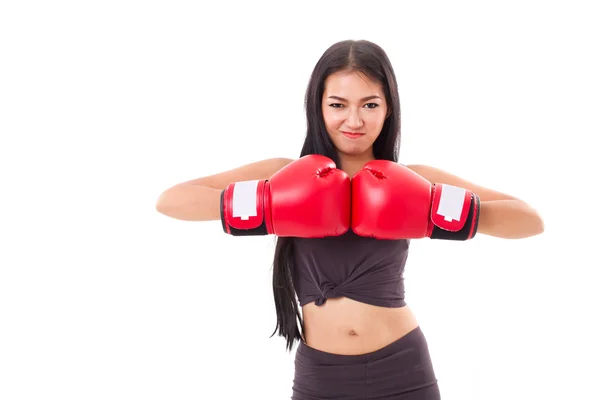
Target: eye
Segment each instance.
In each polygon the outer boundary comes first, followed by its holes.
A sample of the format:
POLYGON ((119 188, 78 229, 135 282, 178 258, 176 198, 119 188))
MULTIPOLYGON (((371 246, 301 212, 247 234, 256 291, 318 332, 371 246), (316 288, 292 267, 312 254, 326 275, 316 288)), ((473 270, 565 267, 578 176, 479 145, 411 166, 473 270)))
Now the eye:
POLYGON ((364 106, 371 109, 375 109, 373 108, 379 107, 379 104, 375 103, 368 103, 364 106))
POLYGON ((334 103, 330 104, 330 107, 336 108, 340 108, 344 106, 343 105, 339 103, 334 103))

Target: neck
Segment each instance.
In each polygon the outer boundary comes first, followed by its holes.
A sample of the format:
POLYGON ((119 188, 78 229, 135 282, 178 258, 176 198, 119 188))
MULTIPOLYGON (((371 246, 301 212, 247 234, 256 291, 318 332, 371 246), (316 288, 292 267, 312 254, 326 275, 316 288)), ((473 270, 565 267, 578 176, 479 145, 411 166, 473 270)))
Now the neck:
POLYGON ((341 165, 341 169, 347 173, 351 177, 361 170, 366 163, 375 159, 372 153, 368 152, 360 155, 353 155, 351 156, 343 154, 339 154, 339 157, 341 165))

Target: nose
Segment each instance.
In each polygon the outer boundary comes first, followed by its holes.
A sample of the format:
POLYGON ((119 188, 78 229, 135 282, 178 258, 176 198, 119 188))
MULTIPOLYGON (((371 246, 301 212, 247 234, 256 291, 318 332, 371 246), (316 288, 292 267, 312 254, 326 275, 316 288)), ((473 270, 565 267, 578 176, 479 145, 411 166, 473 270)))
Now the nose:
POLYGON ((361 127, 362 127, 363 123, 358 110, 354 109, 350 109, 348 117, 346 121, 347 126, 352 129, 357 129, 361 127))

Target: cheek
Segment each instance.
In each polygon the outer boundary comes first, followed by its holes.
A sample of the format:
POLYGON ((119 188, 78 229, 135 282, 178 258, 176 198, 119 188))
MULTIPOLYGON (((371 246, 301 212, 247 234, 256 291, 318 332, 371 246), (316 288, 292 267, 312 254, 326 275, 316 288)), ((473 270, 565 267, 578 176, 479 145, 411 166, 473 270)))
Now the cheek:
POLYGON ((331 110, 324 109, 323 112, 323 117, 326 127, 329 128, 336 129, 343 123, 344 119, 343 114, 338 112, 338 113, 330 111, 331 110))
POLYGON ((369 127, 369 128, 373 129, 378 130, 382 128, 385 122, 385 113, 379 113, 375 114, 375 113, 368 117, 365 122, 369 127))

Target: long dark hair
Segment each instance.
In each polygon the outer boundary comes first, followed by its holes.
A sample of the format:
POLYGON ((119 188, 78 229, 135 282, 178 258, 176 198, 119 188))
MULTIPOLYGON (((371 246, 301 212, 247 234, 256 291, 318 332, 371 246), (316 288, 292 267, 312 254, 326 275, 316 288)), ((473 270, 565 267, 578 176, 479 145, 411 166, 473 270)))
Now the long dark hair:
MULTIPOLYGON (((305 97, 305 105, 307 125, 307 131, 300 157, 310 154, 319 154, 329 157, 340 167, 339 157, 337 151, 326 130, 321 107, 326 77, 339 71, 357 71, 382 84, 388 108, 388 113, 380 134, 373 144, 374 158, 397 162, 400 142, 400 105, 396 77, 389 59, 384 50, 374 43, 364 40, 347 40, 336 43, 327 49, 316 64, 309 81, 305 97)), ((273 264, 273 289, 277 318, 277 324, 272 336, 276 333, 286 339, 286 349, 291 350, 296 340, 304 340, 304 327, 293 283, 293 239, 288 237, 278 237, 276 245, 273 264)))

